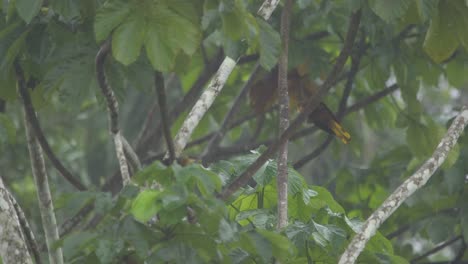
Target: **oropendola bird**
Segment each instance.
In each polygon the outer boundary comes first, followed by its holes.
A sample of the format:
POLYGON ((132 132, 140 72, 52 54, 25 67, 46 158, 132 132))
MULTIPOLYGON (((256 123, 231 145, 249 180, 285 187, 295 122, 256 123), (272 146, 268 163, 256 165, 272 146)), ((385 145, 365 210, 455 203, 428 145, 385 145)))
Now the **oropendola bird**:
MULTIPOLYGON (((251 106, 252 106, 257 114, 263 113, 274 104, 278 96, 278 70, 276 66, 272 71, 262 78, 254 82, 251 87, 249 94, 251 106)), ((300 66, 288 72, 288 92, 290 99, 290 109, 297 109, 301 110, 308 99, 316 93, 317 85, 307 76, 305 66, 301 64, 300 66)), ((324 103, 320 103, 316 109, 309 115, 308 120, 321 129, 340 138, 343 143, 347 144, 350 142, 351 138, 350 134, 340 125, 337 119, 329 108, 324 103)))

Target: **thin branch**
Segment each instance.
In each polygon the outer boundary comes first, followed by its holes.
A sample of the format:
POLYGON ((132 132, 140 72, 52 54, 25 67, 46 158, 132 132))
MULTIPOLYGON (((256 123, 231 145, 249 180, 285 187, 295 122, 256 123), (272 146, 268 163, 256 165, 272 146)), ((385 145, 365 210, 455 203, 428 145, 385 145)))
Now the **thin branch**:
POLYGON ((331 135, 328 135, 327 137, 321 145, 320 145, 309 154, 303 157, 299 160, 294 163, 293 165, 294 169, 298 170, 299 169, 303 167, 306 164, 320 155, 329 145, 333 140, 335 138, 331 135))
POLYGON ((163 132, 166 143, 166 146, 168 150, 169 156, 167 161, 166 159, 166 164, 172 164, 175 158, 174 143, 172 139, 170 129, 170 125, 167 108, 166 95, 164 82, 164 78, 161 72, 156 72, 154 77, 157 96, 158 98, 158 102, 162 123, 163 132))
POLYGON ((110 40, 106 40, 101 46, 97 54, 95 59, 97 80, 102 93, 107 102, 107 106, 109 119, 109 130, 113 137, 117 159, 118 159, 123 185, 127 185, 130 181, 130 174, 127 162, 124 151, 121 132, 120 131, 118 117, 118 102, 112 89, 108 83, 105 73, 104 65, 105 59, 111 48, 110 40))
POLYGON ((399 89, 398 83, 397 85, 396 83, 362 100, 357 102, 353 105, 346 109, 345 113, 344 114, 346 115, 350 113, 355 112, 365 107, 366 106, 371 104, 390 94, 399 89))
POLYGON ((125 156, 127 160, 132 168, 134 172, 141 170, 142 166, 138 156, 134 151, 132 147, 125 137, 122 137, 123 148, 125 156))
POLYGON ((294 131, 305 121, 309 113, 310 113, 315 109, 331 87, 331 86, 336 80, 342 70, 347 59, 351 51, 360 22, 361 12, 360 10, 351 15, 350 21, 346 38, 344 45, 339 55, 336 60, 335 64, 327 78, 318 90, 316 96, 308 99, 303 112, 299 114, 297 118, 292 122, 286 131, 282 133, 281 137, 277 140, 252 164, 236 179, 227 186, 225 188, 219 196, 221 199, 226 200, 236 191, 247 183, 261 166, 278 150, 280 145, 293 135, 294 131))
POLYGON ((81 223, 83 219, 87 217, 94 209, 94 203, 91 202, 78 211, 74 216, 68 219, 61 225, 60 230, 60 236, 62 237, 68 234, 77 226, 81 223))
MULTIPOLYGON (((27 143, 29 151, 33 177, 36 185, 40 211, 45 237, 48 252, 49 262, 55 264, 59 264, 63 263, 63 254, 61 248, 55 248, 54 250, 53 244, 60 239, 59 237, 53 203, 47 176, 44 159, 41 147, 34 133, 34 129, 28 119, 28 115, 26 109, 26 102, 23 102, 24 114, 24 120, 26 133, 27 143)), ((18 62, 15 63, 15 68, 19 91, 26 91, 26 85, 23 72, 18 62)))
POLYGON ((463 238, 460 234, 459 236, 454 237, 451 239, 442 243, 439 245, 429 250, 421 255, 417 257, 412 259, 410 262, 411 264, 416 263, 425 258, 431 255, 436 253, 441 250, 463 238))
MULTIPOLYGON (((236 61, 231 58, 226 56, 214 77, 205 91, 204 91, 199 99, 188 115, 177 134, 174 141, 175 147, 175 155, 177 159, 185 147, 193 131, 200 121, 224 86, 228 78, 236 65, 236 61)), ((279 0, 265 0, 257 13, 266 20, 269 18, 279 2, 279 0)))
POLYGON ((221 126, 217 132, 215 132, 211 139, 205 148, 204 152, 202 155, 202 160, 209 159, 209 155, 217 150, 219 144, 224 137, 226 133, 230 128, 230 126, 235 115, 239 110, 242 103, 248 93, 250 87, 254 81, 257 77, 260 71, 260 67, 259 63, 257 63, 250 76, 248 80, 244 85, 240 92, 236 98, 231 108, 224 118, 223 122, 222 122, 221 126))
MULTIPOLYGON (((279 119, 279 133, 283 133, 289 126, 289 106, 288 83, 288 57, 289 37, 290 17, 292 2, 291 0, 286 0, 286 2, 282 12, 281 18, 280 35, 281 33, 282 46, 281 53, 279 58, 278 73, 279 119)), ((277 165, 278 173, 277 177, 278 203, 278 216, 277 229, 280 230, 287 226, 288 222, 288 163, 287 165, 288 157, 288 140, 285 140, 279 147, 279 152, 277 160, 277 165)))
MULTIPOLYGON (((81 191, 86 190, 86 187, 74 176, 65 167, 62 163, 57 157, 53 151, 44 135, 42 130, 29 94, 26 85, 18 86, 18 91, 23 102, 27 120, 31 125, 31 127, 42 149, 49 159, 54 167, 66 180, 76 188, 81 191)), ((24 74, 22 69, 19 64, 15 64, 17 74, 17 78, 22 78, 21 82, 25 82, 24 78, 24 74)))
POLYGON ((356 234, 341 258, 339 264, 353 264, 363 249, 368 240, 372 237, 383 222, 409 197, 417 190, 421 188, 441 165, 445 160, 449 152, 453 148, 468 122, 468 108, 464 107, 458 116, 456 117, 445 136, 444 136, 431 157, 410 177, 395 190, 371 216, 367 220, 363 225, 360 232, 356 234))

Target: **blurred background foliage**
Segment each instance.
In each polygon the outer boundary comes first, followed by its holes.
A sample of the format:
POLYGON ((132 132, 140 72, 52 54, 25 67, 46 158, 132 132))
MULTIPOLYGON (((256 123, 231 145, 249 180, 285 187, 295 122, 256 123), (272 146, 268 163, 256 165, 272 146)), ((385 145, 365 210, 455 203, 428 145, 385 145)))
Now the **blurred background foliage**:
MULTIPOLYGON (((90 231, 76 231, 63 241, 66 260, 111 262, 132 257, 151 262, 205 263, 229 254, 233 263, 268 262, 273 255, 287 263, 335 263, 360 220, 366 219, 400 183, 415 171, 432 153, 457 111, 468 102, 467 84, 468 6, 463 0, 355 0, 349 1, 295 0, 292 17, 289 65, 291 69, 307 61, 310 78, 319 82, 328 74, 342 45, 351 12, 362 8, 362 19, 352 57, 362 54, 342 122, 353 138, 348 146, 335 139, 318 151, 329 135, 304 123, 302 133, 290 142, 291 181, 290 198, 291 225, 281 236, 273 232, 275 220, 275 163, 271 160, 255 177, 255 184, 237 195, 231 207, 217 201, 214 194, 225 183, 240 173, 262 150, 261 145, 269 143, 278 136, 276 109, 264 114, 264 122, 254 114, 246 97, 233 121, 244 120, 228 132, 209 160, 209 170, 197 165, 208 140, 197 141, 218 129, 237 96, 252 72, 257 60, 266 72, 275 66, 280 50, 279 27, 281 12, 277 10, 267 23, 255 14, 262 1, 246 0, 157 0, 131 1, 109 0, 17 0, 3 2, 1 6, 0 34, 0 176, 14 193, 40 239, 41 227, 26 142, 20 101, 17 95, 13 63, 17 60, 24 70, 43 131, 56 154, 90 191, 79 193, 46 161, 60 225, 91 200, 107 217, 96 228, 103 238, 90 231), (188 167, 166 167, 156 161, 165 150, 160 127, 160 113, 155 103, 154 70, 164 72, 169 112, 173 111, 171 132, 174 137, 193 103, 218 66, 223 54, 240 60, 225 87, 194 132, 184 155, 196 161, 188 167), (137 176, 142 187, 147 179, 163 181, 164 193, 123 189, 116 198, 100 190, 117 172, 117 163, 108 127, 105 103, 96 81, 94 59, 102 41, 112 36, 112 54, 106 62, 107 77, 119 100, 123 134, 134 145, 146 169, 137 176), (178 237, 191 228, 180 208, 187 205, 193 206, 200 220, 199 233, 210 234, 215 247, 196 245, 197 238, 178 237), (145 210, 162 216, 159 229, 140 224, 149 220, 145 210), (194 182, 188 179, 180 169, 196 176, 194 182), (373 101, 368 99, 382 91, 386 94, 373 101), (119 240, 109 234, 118 235, 118 230, 126 230, 119 240), (173 181, 165 182, 162 176, 174 177, 173 181), (182 100, 192 90, 187 102, 182 100)), ((425 187, 404 203, 384 225, 361 259, 362 263, 406 263, 411 260, 438 263, 455 259, 461 263, 468 262, 465 242, 468 238, 468 179, 468 137, 463 135, 446 162, 425 187), (447 246, 424 259, 416 259, 439 243, 448 242, 447 246)), ((325 102, 334 111, 338 110, 351 64, 349 60, 339 81, 326 97, 325 102)))

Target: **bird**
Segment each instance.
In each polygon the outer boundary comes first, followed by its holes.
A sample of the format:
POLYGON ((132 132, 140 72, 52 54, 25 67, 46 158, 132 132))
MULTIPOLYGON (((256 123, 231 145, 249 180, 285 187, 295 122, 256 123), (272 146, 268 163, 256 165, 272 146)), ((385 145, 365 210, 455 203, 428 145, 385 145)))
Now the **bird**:
MULTIPOLYGON (((278 95, 278 67, 274 67, 270 72, 256 79, 252 84, 249 91, 249 96, 250 104, 254 111, 258 114, 264 113, 268 109, 276 103, 278 95)), ((290 110, 298 109, 301 112, 304 108, 306 103, 310 97, 315 95, 317 91, 317 84, 307 76, 307 67, 304 63, 288 72, 288 91, 290 102, 290 110)), ((348 144, 351 139, 350 135, 341 125, 336 117, 326 104, 321 102, 312 113, 309 114, 308 121, 314 124, 319 128, 330 134, 334 135, 340 139, 344 144, 348 144)))

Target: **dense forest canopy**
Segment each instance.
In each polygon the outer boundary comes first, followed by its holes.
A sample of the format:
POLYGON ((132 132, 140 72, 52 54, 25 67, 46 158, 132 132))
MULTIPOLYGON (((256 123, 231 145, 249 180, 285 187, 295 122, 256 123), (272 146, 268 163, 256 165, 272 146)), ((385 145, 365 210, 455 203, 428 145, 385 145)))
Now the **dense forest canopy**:
POLYGON ((461 132, 468 121, 467 65, 468 61, 468 1, 459 0, 283 0, 5 0, 0 6, 0 245, 0 263, 355 263, 467 263, 468 217, 468 137, 461 132))

